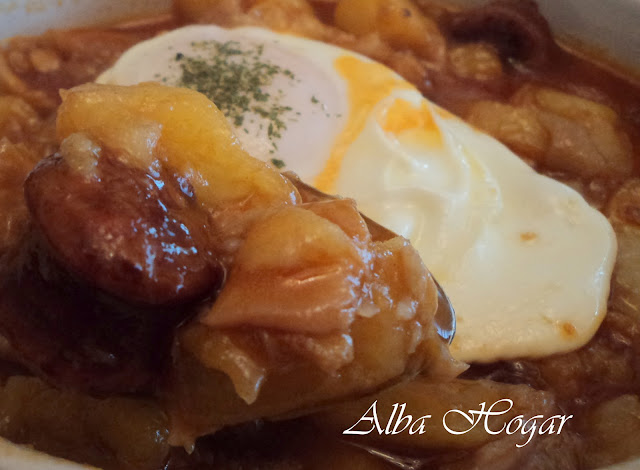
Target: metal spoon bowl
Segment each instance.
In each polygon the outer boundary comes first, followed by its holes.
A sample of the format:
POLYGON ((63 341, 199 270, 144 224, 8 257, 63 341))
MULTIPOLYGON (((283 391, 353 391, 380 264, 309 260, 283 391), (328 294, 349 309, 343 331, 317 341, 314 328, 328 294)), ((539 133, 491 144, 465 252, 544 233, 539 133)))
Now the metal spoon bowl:
MULTIPOLYGON (((455 312, 451 303, 445 292, 435 278, 431 275, 437 289, 438 295, 438 304, 435 316, 435 325, 441 338, 449 344, 453 341, 456 329, 456 317, 455 312)), ((305 202, 313 202, 334 199, 338 199, 338 197, 329 195, 305 183, 293 172, 283 172, 283 175, 295 185, 305 202)), ((368 227, 373 239, 382 241, 397 237, 399 235, 361 213, 360 213, 368 227)))

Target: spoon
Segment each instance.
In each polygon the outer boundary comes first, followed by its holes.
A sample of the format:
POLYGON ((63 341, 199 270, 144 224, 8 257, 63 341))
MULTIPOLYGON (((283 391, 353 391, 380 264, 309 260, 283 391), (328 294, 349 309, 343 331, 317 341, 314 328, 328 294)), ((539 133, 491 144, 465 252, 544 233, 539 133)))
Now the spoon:
MULTIPOLYGON (((437 289, 438 297, 438 304, 434 319, 436 328, 440 337, 449 344, 451 344, 455 335, 456 325, 456 318, 454 309, 449 299, 444 291, 433 275, 431 275, 437 289)), ((334 199, 338 199, 338 197, 329 195, 303 182, 296 173, 289 171, 281 173, 295 185, 305 202, 313 202, 334 199)), ((364 215, 360 213, 368 227, 373 239, 383 241, 396 237, 399 235, 364 215)))

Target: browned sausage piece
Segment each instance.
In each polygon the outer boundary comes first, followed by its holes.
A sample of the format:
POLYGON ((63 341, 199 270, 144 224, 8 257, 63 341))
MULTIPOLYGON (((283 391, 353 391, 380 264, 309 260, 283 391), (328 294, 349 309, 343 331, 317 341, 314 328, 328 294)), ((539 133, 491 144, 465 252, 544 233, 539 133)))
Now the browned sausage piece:
POLYGON ((76 168, 59 154, 43 160, 30 175, 25 184, 25 195, 31 215, 55 259, 76 278, 111 295, 131 303, 145 305, 173 305, 197 300, 215 294, 224 280, 224 269, 215 254, 215 243, 207 213, 196 200, 193 189, 186 181, 164 170, 145 170, 128 165, 114 152, 102 149, 89 172, 76 168))

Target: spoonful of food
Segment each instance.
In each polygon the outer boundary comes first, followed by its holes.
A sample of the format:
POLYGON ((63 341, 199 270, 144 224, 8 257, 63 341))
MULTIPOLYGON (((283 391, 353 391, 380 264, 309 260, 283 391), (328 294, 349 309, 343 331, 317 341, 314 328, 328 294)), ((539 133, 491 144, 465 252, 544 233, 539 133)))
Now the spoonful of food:
MULTIPOLYGON (((441 338, 449 344, 452 344, 456 329, 456 318, 454 309, 449 299, 443 289, 432 274, 432 278, 436 286, 438 294, 438 305, 435 316, 435 325, 441 338)), ((315 188, 303 182, 296 173, 289 171, 282 174, 293 183, 296 187, 305 201, 310 202, 338 198, 322 192, 315 188)), ((373 238, 379 240, 387 240, 398 236, 397 234, 361 213, 361 215, 366 223, 373 238)))

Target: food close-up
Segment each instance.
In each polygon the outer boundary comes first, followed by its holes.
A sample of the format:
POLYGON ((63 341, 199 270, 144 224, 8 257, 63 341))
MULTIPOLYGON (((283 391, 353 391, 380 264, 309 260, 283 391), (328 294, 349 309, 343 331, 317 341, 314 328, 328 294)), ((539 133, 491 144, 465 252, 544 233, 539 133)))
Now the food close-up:
MULTIPOLYGON (((634 64, 619 65, 603 51, 558 37, 533 0, 497 0, 463 5, 433 0, 175 0, 116 21, 85 20, 32 29, 4 36, 0 56, 0 469, 208 470, 399 469, 581 470, 640 467, 640 78, 634 64)), ((0 12, 0 26, 20 6, 0 12)), ((32 4, 24 12, 42 15, 32 4)))

